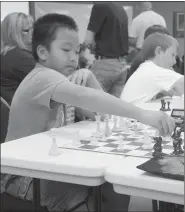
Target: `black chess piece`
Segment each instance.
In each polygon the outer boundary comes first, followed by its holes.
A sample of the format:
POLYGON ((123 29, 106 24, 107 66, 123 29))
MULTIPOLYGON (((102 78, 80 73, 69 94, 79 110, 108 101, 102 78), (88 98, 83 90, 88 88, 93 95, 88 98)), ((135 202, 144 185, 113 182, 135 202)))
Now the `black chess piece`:
POLYGON ((184 149, 183 151, 181 144, 182 146, 182 138, 180 136, 177 140, 178 142, 177 146, 178 150, 178 154, 183 154, 184 153, 184 149))
MULTIPOLYGON (((178 155, 179 154, 179 150, 181 147, 181 143, 179 148, 179 142, 182 142, 180 141, 181 137, 180 138, 181 134, 181 129, 180 131, 179 127, 175 127, 175 129, 172 136, 171 136, 173 139, 173 144, 174 150, 172 154, 174 155, 178 155)), ((181 150, 180 151, 181 153, 181 150)))
POLYGON ((162 157, 166 154, 162 153, 162 137, 154 137, 154 139, 156 142, 154 145, 153 150, 154 148, 154 151, 152 155, 155 157, 162 157))
POLYGON ((164 101, 163 106, 163 108, 164 106, 163 111, 166 111, 166 102, 164 101))
POLYGON ((172 154, 174 155, 178 155, 178 141, 179 140, 175 139, 174 138, 173 143, 174 150, 172 154))
POLYGON ((167 110, 170 111, 171 111, 170 106, 170 101, 167 102, 168 106, 167 110))
POLYGON ((163 111, 164 109, 164 99, 161 99, 161 106, 160 110, 163 111))

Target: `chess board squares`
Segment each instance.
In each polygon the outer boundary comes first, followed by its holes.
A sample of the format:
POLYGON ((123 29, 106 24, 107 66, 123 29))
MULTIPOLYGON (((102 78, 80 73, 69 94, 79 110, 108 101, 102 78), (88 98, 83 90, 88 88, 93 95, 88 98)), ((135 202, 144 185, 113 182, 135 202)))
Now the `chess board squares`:
POLYGON ((110 143, 113 144, 118 145, 121 144, 128 144, 132 142, 125 140, 117 140, 110 143))
POLYGON ((120 135, 124 138, 126 138, 130 135, 132 134, 130 133, 127 134, 123 133, 114 133, 110 136, 106 138, 111 139, 117 140, 118 136, 120 135))
POLYGON ((127 135, 127 140, 128 138, 135 139, 140 139, 144 136, 138 135, 129 135, 128 137, 127 135))
POLYGON ((105 152, 110 152, 115 148, 104 146, 100 146, 102 147, 95 148, 94 151, 105 152))
POLYGON ((127 149, 120 149, 122 150, 114 149, 109 152, 116 153, 120 153, 125 154, 129 152, 131 151, 127 149))
POLYGON ((138 148, 140 149, 135 149, 131 151, 130 150, 127 154, 129 155, 136 156, 146 156, 149 152, 145 150, 138 148))

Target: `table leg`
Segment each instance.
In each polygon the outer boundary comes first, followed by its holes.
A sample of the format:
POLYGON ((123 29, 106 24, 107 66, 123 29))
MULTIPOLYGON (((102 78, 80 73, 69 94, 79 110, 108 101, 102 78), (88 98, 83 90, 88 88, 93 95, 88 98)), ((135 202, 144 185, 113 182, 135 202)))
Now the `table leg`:
POLYGON ((99 186, 93 187, 93 197, 95 204, 95 212, 101 212, 102 206, 101 207, 102 200, 102 196, 101 185, 99 186))
POLYGON ((152 212, 158 212, 158 205, 157 200, 152 200, 152 212))
POLYGON ((34 209, 33 207, 34 212, 39 212, 40 208, 40 179, 33 178, 33 205, 34 209))

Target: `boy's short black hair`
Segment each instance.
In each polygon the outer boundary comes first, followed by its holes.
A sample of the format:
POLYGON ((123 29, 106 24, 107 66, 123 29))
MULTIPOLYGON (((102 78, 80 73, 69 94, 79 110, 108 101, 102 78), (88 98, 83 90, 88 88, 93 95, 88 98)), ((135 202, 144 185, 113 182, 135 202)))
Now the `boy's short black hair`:
POLYGON ((152 25, 154 26, 150 26, 145 32, 144 36, 144 40, 150 35, 154 33, 160 33, 170 35, 170 34, 167 28, 164 27, 160 25, 152 25))
POLYGON ((38 20, 34 23, 32 41, 32 47, 33 55, 36 61, 40 60, 39 59, 37 53, 37 47, 40 45, 42 45, 45 46, 49 51, 50 45, 55 38, 57 30, 60 28, 67 28, 71 30, 78 31, 78 27, 76 23, 73 18, 70 17, 62 14, 52 13, 51 14, 47 14, 37 19, 38 20))

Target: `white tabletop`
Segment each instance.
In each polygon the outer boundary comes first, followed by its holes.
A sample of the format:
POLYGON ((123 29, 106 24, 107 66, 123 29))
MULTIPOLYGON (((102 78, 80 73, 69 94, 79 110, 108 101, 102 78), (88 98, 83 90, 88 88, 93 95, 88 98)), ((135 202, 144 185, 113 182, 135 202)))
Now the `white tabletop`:
MULTIPOLYGON (((122 193, 122 186, 124 186, 124 193, 139 196, 144 196, 150 193, 149 197, 156 199, 160 198, 162 200, 167 197, 168 193, 171 194, 182 197, 183 193, 182 189, 183 183, 179 181, 166 179, 149 175, 139 170, 135 169, 137 163, 140 164, 145 159, 125 158, 124 156, 85 151, 65 149, 61 149, 61 154, 58 156, 49 156, 49 151, 52 143, 51 132, 46 132, 1 144, 1 172, 51 180, 93 186, 101 185, 106 180, 114 184, 115 191, 122 193), (146 190, 149 193, 145 193, 146 190)), ((80 131, 80 136, 85 137, 91 135, 94 130, 95 132, 96 125, 94 122, 84 121, 61 128, 58 129, 55 137, 58 145, 62 142, 69 142, 73 137, 75 131, 80 131)), ((160 101, 141 106, 152 110, 159 110, 160 105, 160 101)), ((170 201, 182 202, 181 199, 170 201)))
POLYGON ((135 167, 141 164, 149 159, 140 158, 128 157, 122 162, 120 162, 111 166, 111 165, 106 169, 105 176, 105 180, 113 184, 114 189, 117 193, 126 194, 130 194, 130 195, 143 197, 170 202, 172 202, 180 204, 184 204, 184 181, 174 180, 170 179, 156 176, 157 175, 150 174, 141 170, 135 167))
MULTIPOLYGON (((105 182, 104 177, 104 172, 107 167, 111 164, 117 163, 117 161, 124 160, 124 156, 112 155, 105 154, 92 152, 81 151, 65 149, 61 149, 61 154, 58 156, 51 156, 48 154, 52 143, 51 132, 47 132, 38 134, 2 144, 1 145, 1 171, 5 173, 17 174, 25 176, 29 176, 65 182, 81 184, 86 185, 99 185, 105 182)), ((95 122, 89 121, 84 121, 68 126, 58 129, 56 135, 58 146, 60 142, 69 142, 73 137, 73 133, 80 129, 80 136, 86 136, 91 135, 96 126, 95 122)))

